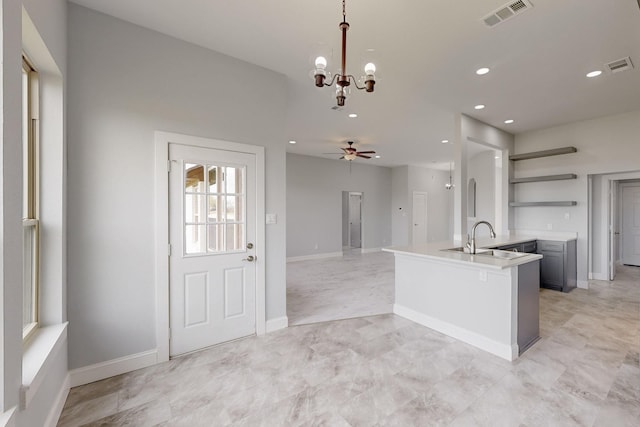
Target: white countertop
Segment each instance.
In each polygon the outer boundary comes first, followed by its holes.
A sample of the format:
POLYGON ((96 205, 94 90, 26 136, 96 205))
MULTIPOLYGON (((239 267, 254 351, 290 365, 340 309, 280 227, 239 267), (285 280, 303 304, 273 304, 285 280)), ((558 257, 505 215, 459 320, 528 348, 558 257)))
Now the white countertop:
MULTIPOLYGON (((418 245, 384 248, 383 251, 406 255, 455 263, 470 264, 480 267, 492 269, 504 269, 531 262, 542 258, 542 255, 536 254, 530 254, 512 259, 505 259, 479 254, 471 254, 453 251, 447 251, 446 249, 454 248, 464 246, 464 242, 451 240, 451 241, 438 242, 418 245)), ((538 239, 537 237, 529 235, 522 235, 502 236, 502 235, 492 239, 488 237, 476 239, 476 244, 478 248, 491 248, 504 245, 515 244, 538 239)), ((564 237, 557 235, 553 239, 546 236, 540 239, 547 240, 551 240, 566 241, 571 240, 570 236, 564 237)))

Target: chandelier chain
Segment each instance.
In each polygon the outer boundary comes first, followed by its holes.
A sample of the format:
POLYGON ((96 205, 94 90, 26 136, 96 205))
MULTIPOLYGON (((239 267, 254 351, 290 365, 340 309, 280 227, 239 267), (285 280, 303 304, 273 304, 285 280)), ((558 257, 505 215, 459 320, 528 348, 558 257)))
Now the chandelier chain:
POLYGON ((345 7, 346 0, 344 0, 342 1, 343 11, 343 22, 346 22, 346 5, 345 7))

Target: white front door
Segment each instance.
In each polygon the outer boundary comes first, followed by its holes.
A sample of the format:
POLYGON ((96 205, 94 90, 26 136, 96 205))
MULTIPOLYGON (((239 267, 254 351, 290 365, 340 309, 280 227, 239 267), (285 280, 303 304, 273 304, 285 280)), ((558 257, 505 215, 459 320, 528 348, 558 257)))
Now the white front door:
POLYGON ((361 209, 362 195, 358 193, 350 193, 349 196, 349 244, 351 248, 361 248, 362 245, 361 240, 361 209))
POLYGON ((640 266, 640 186, 623 187, 622 197, 623 207, 623 221, 622 228, 623 232, 622 236, 623 242, 623 264, 630 265, 640 266))
POLYGON ((255 263, 256 209, 254 196, 256 189, 256 157, 252 154, 176 144, 169 144, 169 157, 171 164, 169 178, 170 282, 169 286, 170 326, 170 355, 174 356, 256 333, 256 272, 255 263))
POLYGON ((413 192, 413 208, 412 217, 413 221, 412 236, 412 243, 415 244, 427 243, 427 193, 419 192, 413 192))

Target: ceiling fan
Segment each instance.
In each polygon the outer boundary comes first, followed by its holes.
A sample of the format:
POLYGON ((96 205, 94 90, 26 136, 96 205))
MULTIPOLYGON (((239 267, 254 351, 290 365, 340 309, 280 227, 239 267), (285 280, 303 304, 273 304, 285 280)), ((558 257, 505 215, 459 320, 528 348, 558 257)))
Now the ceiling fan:
MULTIPOLYGON (((344 159, 350 161, 354 160, 357 157, 366 158, 364 159, 369 159, 372 157, 368 154, 375 154, 375 151, 358 151, 353 147, 354 141, 347 141, 349 147, 342 147, 343 153, 336 153, 339 154, 344 154, 339 159, 344 159)), ((333 153, 326 153, 329 154, 335 154, 333 153)))

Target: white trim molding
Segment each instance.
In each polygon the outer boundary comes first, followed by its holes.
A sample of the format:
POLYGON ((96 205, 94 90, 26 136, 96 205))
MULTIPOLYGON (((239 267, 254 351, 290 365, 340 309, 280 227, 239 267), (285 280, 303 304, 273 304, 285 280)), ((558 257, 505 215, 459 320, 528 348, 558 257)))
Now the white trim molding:
MULTIPOLYGON (((589 282, 585 280, 578 280, 577 283, 577 287, 583 289, 589 289, 589 282)), ((603 280, 607 280, 609 279, 605 279, 603 280)))
POLYGON ((51 364, 61 350, 67 346, 67 333, 68 321, 62 324, 43 327, 38 329, 28 343, 23 355, 22 383, 20 391, 20 408, 24 410, 29 407, 30 403, 49 373, 51 364))
POLYGON ((331 252, 329 253, 322 253, 302 256, 290 257, 287 258, 287 262, 294 262, 310 260, 322 259, 338 257, 342 257, 344 252, 331 252))
POLYGON ((287 316, 283 316, 281 317, 267 320, 266 325, 266 333, 274 332, 275 331, 289 327, 288 326, 288 318, 287 316))
MULTIPOLYGON (((156 319, 157 362, 168 361, 170 356, 169 335, 169 214, 169 178, 168 173, 169 151, 169 144, 185 145, 213 149, 231 151, 256 155, 256 228, 255 251, 257 260, 266 260, 265 199, 265 148, 260 146, 219 140, 160 131, 154 133, 155 147, 155 248, 156 319)), ((256 287, 255 291, 256 305, 256 335, 263 335, 266 331, 266 263, 258 261, 255 265, 256 269, 256 287)))
POLYGON ((501 343, 490 339, 476 333, 452 324, 426 315, 400 305, 394 303, 393 310, 394 314, 402 317, 439 332, 457 339, 486 351, 507 360, 512 361, 518 358, 519 350, 517 344, 510 345, 501 343))
POLYGON ((70 390, 70 376, 71 375, 67 374, 64 380, 61 388, 47 417, 44 426, 47 427, 56 427, 63 410, 64 406, 70 390))
POLYGON ((83 385, 122 374, 154 365, 159 362, 158 357, 158 352, 156 349, 147 351, 91 365, 70 371, 70 383, 71 387, 83 385))
POLYGON ((0 427, 14 427, 16 426, 15 421, 15 415, 17 407, 16 408, 15 406, 10 409, 0 414, 0 427))

